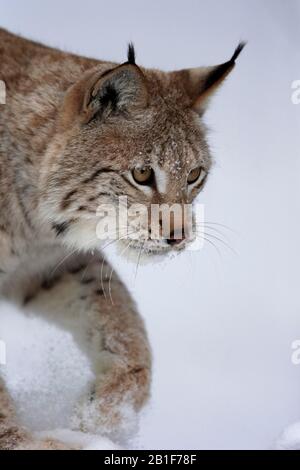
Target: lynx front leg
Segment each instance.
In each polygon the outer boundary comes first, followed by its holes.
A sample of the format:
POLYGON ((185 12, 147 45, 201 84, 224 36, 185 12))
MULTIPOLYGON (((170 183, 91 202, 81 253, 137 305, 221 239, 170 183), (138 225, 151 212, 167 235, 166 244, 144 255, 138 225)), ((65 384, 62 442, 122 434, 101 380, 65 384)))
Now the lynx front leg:
POLYGON ((94 318, 91 324, 90 337, 93 344, 93 361, 96 380, 89 397, 86 397, 76 410, 72 426, 86 431, 98 432, 100 428, 102 433, 115 437, 130 434, 134 429, 136 414, 146 402, 149 395, 151 376, 151 367, 150 350, 142 322, 135 311, 127 295, 121 293, 122 285, 116 285, 112 292, 115 304, 113 306, 103 299, 98 300, 94 318), (100 346, 98 341, 101 335, 100 346), (100 336, 96 333, 100 330, 100 336))
POLYGON ((111 295, 113 303, 104 291, 108 289, 107 279, 111 269, 106 265, 103 278, 101 282, 101 260, 93 258, 78 258, 58 277, 44 281, 38 291, 30 296, 25 307, 43 314, 71 332, 82 350, 90 356, 95 377, 95 383, 91 385, 90 393, 82 399, 76 408, 72 422, 72 428, 94 433, 98 432, 115 437, 129 430, 133 417, 148 399, 151 377, 151 355, 148 341, 142 319, 138 315, 127 291, 115 276, 111 282, 111 295))

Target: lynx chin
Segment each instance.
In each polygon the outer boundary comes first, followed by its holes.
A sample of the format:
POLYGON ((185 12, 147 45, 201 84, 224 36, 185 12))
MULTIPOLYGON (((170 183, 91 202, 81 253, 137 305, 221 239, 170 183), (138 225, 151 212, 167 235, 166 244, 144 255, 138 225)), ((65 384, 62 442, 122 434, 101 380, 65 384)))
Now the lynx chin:
MULTIPOLYGON (((117 207, 120 197, 126 196, 129 205, 140 204, 149 209, 153 205, 191 205, 207 181, 213 160, 206 140, 206 129, 202 119, 211 97, 232 70, 244 44, 239 45, 230 60, 220 65, 167 72, 147 69, 136 64, 134 46, 129 44, 127 61, 120 64, 81 57, 32 42, 0 29, 0 83, 5 83, 5 103, 0 108, 0 287, 1 297, 23 309, 24 314, 42 315, 71 332, 82 350, 90 357, 96 379, 88 394, 82 398, 75 409, 71 424, 71 429, 117 437, 127 431, 132 419, 148 400, 151 380, 151 352, 143 322, 127 290, 116 275, 110 276, 111 270, 101 243, 96 234, 100 216, 97 208, 106 204, 117 207), (114 303, 109 302, 104 293, 108 281, 114 303)), ((172 214, 168 231, 164 230, 163 217, 159 210, 154 227, 146 216, 143 220, 143 237, 122 238, 123 225, 119 223, 117 244, 138 256, 141 250, 151 259, 158 254, 163 256, 181 251, 191 243, 192 239, 183 217, 172 214)), ((19 424, 17 412, 2 379, 0 379, 0 449, 63 449, 71 446, 50 438, 35 438, 19 424)), ((136 220, 134 216, 128 218, 128 232, 136 232, 136 220)))

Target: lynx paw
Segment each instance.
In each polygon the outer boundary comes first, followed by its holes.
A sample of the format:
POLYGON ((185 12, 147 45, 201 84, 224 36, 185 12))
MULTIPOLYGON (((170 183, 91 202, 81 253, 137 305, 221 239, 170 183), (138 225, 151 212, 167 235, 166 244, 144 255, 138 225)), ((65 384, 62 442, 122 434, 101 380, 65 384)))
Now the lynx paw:
POLYGON ((119 367, 116 367, 103 375, 94 388, 94 392, 83 399, 76 409, 72 421, 72 429, 98 434, 99 433, 121 441, 125 440, 131 436, 137 430, 138 418, 138 411, 145 403, 149 395, 150 375, 149 369, 143 367, 131 369, 119 367))
POLYGON ((79 430, 83 432, 107 436, 114 440, 121 441, 125 440, 131 436, 136 431, 138 419, 137 414, 129 400, 125 398, 117 403, 112 399, 110 403, 104 399, 94 398, 92 396, 85 400, 84 400, 76 407, 75 412, 71 421, 71 428, 75 430, 79 430))
POLYGON ((30 440, 26 442, 25 442, 17 447, 16 450, 79 450, 79 448, 80 447, 67 445, 61 442, 54 439, 48 438, 46 438, 42 440, 37 439, 35 440, 30 440))
POLYGON ((0 449, 3 450, 63 450, 74 449, 77 447, 71 447, 67 446, 63 443, 56 439, 49 437, 36 436, 32 435, 23 429, 16 426, 5 427, 0 427, 0 449))

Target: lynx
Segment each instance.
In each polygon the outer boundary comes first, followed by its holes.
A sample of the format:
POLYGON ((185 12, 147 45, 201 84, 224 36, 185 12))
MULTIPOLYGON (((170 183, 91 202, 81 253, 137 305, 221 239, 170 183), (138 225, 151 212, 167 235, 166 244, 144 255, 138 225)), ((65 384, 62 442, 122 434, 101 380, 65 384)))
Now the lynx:
MULTIPOLYGON (((71 429, 114 436, 125 429, 129 411, 138 412, 148 400, 151 381, 151 351, 143 322, 127 290, 106 260, 104 247, 96 235, 99 219, 97 208, 104 204, 117 205, 120 196, 126 196, 130 204, 140 203, 148 208, 152 204, 191 204, 204 186, 212 164, 203 117, 210 98, 232 70, 244 44, 239 45, 230 60, 218 66, 195 68, 169 72, 147 69, 136 65, 134 46, 129 44, 127 62, 119 64, 80 57, 24 39, 0 29, 0 79, 5 85, 5 104, 0 104, 0 298, 20 307, 24 312, 44 316, 72 333, 79 346, 90 358, 96 379, 88 395, 84 396, 74 411, 71 429), (105 293, 110 280, 110 299, 105 293)), ((152 238, 149 224, 148 235, 142 239, 122 236, 121 226, 116 243, 136 256, 142 251, 149 259, 184 250, 192 241, 181 218, 172 217, 170 232, 166 236, 159 218, 158 237, 152 238)), ((2 379, 0 383, 0 449, 66 449, 64 443, 49 439, 36 439, 18 423, 17 413, 2 379)), ((128 234, 135 231, 134 218, 129 224, 128 234)))

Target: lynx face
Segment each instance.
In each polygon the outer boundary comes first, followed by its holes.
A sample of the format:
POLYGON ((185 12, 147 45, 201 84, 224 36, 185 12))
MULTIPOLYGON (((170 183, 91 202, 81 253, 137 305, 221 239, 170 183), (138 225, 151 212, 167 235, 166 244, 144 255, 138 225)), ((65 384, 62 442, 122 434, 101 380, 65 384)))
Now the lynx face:
POLYGON ((205 138, 205 128, 201 120, 210 97, 232 69, 243 45, 240 45, 229 62, 215 67, 193 69, 167 73, 139 68, 135 63, 133 47, 129 47, 128 62, 120 66, 102 65, 88 72, 67 91, 61 111, 55 139, 49 149, 41 180, 42 210, 45 217, 51 215, 53 229, 64 242, 83 249, 96 248, 107 242, 99 239, 99 227, 105 231, 107 238, 117 239, 124 251, 134 249, 154 254, 181 250, 194 240, 193 221, 187 223, 185 206, 192 204, 206 182, 211 165, 211 158, 205 138), (164 225, 164 214, 160 205, 171 208, 175 203, 177 212, 170 210, 168 220, 164 225), (124 197, 127 197, 126 219, 120 220, 119 213, 124 204, 124 197))

